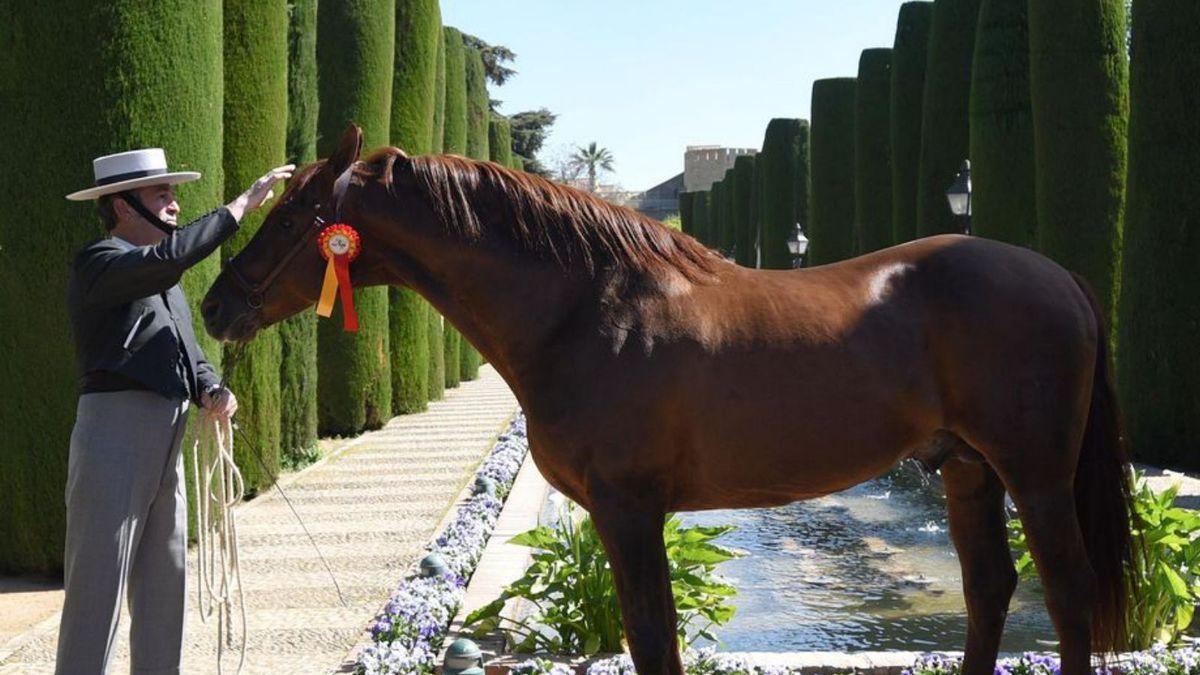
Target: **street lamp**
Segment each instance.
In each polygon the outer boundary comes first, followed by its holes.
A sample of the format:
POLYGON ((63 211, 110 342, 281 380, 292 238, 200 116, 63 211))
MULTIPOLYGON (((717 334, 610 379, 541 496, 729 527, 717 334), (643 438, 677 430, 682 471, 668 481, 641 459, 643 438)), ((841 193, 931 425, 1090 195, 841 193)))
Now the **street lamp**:
POLYGON ((969 160, 964 160, 953 182, 946 192, 946 196, 952 213, 962 221, 964 234, 970 234, 971 200, 971 191, 972 191, 969 160))
POLYGON ((802 258, 805 254, 808 248, 809 240, 805 237, 798 224, 792 236, 787 240, 787 244, 790 254, 792 255, 794 268, 799 267, 802 258))

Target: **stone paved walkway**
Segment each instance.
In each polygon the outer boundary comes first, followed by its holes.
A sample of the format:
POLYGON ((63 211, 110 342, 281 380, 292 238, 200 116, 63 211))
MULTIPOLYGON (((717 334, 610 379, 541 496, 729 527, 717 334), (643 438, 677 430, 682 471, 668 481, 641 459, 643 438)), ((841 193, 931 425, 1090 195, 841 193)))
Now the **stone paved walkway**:
MULTIPOLYGON (((406 572, 418 560, 435 529, 518 406, 515 399, 495 370, 485 366, 478 379, 446 392, 445 400, 431 404, 428 412, 394 418, 383 429, 363 435, 333 457, 282 481, 283 488, 308 527, 341 587, 347 605, 342 607, 328 573, 279 493, 275 490, 241 507, 238 516, 244 585, 249 613, 249 646, 244 673, 326 673, 334 671, 406 572)), ((8 644, 16 649, 0 663, 0 673, 52 673, 57 634, 57 614, 8 644)), ((185 673, 216 673, 215 625, 201 623, 195 608, 195 551, 189 552, 189 622, 186 637, 185 673)), ((122 617, 119 642, 109 673, 128 673, 127 614, 122 617)), ((225 673, 233 672, 237 656, 227 656, 225 673)))

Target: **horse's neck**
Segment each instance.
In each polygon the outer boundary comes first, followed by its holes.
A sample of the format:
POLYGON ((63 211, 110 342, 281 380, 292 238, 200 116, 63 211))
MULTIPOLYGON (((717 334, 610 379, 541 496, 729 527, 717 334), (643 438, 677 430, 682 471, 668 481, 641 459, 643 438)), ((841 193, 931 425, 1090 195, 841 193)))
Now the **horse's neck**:
POLYGON ((495 251, 448 238, 442 249, 421 257, 421 262, 412 265, 402 283, 411 287, 423 296, 465 336, 507 377, 534 364, 555 329, 571 312, 582 294, 583 286, 572 280, 559 268, 547 262, 495 251))

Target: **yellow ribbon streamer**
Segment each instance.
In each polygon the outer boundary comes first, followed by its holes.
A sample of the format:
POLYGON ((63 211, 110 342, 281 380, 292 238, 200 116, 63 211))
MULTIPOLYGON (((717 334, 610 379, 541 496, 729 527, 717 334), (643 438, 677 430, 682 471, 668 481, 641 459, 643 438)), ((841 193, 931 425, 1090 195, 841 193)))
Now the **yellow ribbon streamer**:
POLYGON ((317 305, 317 315, 327 318, 331 316, 332 311, 336 296, 336 292, 338 284, 334 261, 334 257, 330 256, 327 262, 320 298, 317 305))

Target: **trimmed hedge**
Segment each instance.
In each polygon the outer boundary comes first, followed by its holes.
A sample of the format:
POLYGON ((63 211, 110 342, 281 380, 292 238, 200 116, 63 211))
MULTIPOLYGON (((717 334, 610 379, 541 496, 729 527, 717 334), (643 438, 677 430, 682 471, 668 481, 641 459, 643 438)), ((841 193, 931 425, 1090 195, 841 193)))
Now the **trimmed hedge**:
MULTIPOLYGON (((394 52, 395 22, 394 0, 343 0, 319 3, 317 53, 320 97, 318 153, 322 156, 331 156, 347 125, 353 121, 363 128, 365 153, 388 144, 394 52)), ((389 346, 388 290, 385 286, 354 290, 354 300, 359 319, 358 333, 344 332, 342 325, 342 304, 338 302, 332 316, 318 323, 319 417, 321 433, 347 435, 382 426, 391 415, 392 403, 389 346)))
POLYGON ((695 238, 702 243, 707 245, 707 234, 710 229, 711 213, 710 196, 711 198, 711 190, 707 191, 698 191, 693 194, 693 207, 694 233, 695 238))
POLYGON ((945 193, 953 181, 969 151, 969 100, 976 27, 980 0, 937 0, 934 4, 929 40, 923 107, 922 134, 917 201, 917 218, 916 233, 918 237, 962 231, 962 223, 950 210, 945 193))
POLYGON ((865 49, 860 56, 856 89, 854 159, 855 221, 856 254, 862 254, 889 247, 893 244, 892 224, 892 180, 890 134, 890 92, 893 53, 891 48, 865 49))
POLYGON ((506 167, 512 168, 513 163, 512 142, 510 124, 507 118, 495 117, 489 121, 489 152, 491 161, 506 167))
POLYGON ((1110 315, 1118 285, 1121 231, 1124 207, 1127 151, 1128 71, 1126 56, 1126 21, 1124 0, 1029 0, 1029 15, 1031 96, 1034 125, 1039 250, 1071 270, 1087 277, 1110 315))
MULTIPOLYGON (((318 457, 317 372, 317 317, 314 311, 305 311, 278 324, 281 351, 280 366, 280 462, 286 467, 298 467, 309 463, 318 457)), ((288 70, 287 157, 289 162, 301 165, 316 161, 316 136, 318 111, 316 49, 317 0, 295 0, 291 5, 288 39, 288 70)))
POLYGON ((761 266, 765 269, 791 269, 794 264, 786 242, 794 233, 798 222, 805 227, 808 197, 806 177, 807 173, 809 130, 807 121, 799 119, 777 118, 770 121, 766 129, 761 152, 757 158, 755 168, 760 175, 758 209, 761 234, 761 266))
MULTIPOLYGON (((69 265, 80 245, 105 235, 90 203, 69 202, 61 196, 93 184, 92 158, 144 146, 164 147, 170 167, 202 171, 203 179, 178 187, 182 223, 218 205, 222 194, 222 14, 219 0, 147 3, 133 0, 114 0, 104 3, 75 0, 50 10, 39 3, 7 3, 0 31, 0 125, 5 131, 6 161, 0 162, 0 313, 0 348, 8 357, 0 360, 5 396, 0 411, 0 487, 5 505, 0 514, 0 572, 56 573, 61 570, 65 522, 64 492, 69 443, 77 397, 77 382, 67 314, 63 308, 69 265), (163 115, 164 102, 188 101, 163 115), (162 30, 163 26, 187 26, 187 30, 162 30)), ((221 347, 204 332, 197 305, 218 272, 218 256, 212 256, 186 273, 182 285, 192 305, 198 341, 219 370, 221 347)))
MULTIPOLYGON (((283 164, 286 156, 288 105, 288 9, 286 0, 224 0, 224 197, 230 202, 270 168, 283 164)), ((224 374, 239 403, 239 425, 243 432, 235 445, 235 458, 249 495, 270 487, 280 469, 280 383, 281 345, 277 327, 262 330, 252 342, 225 346, 225 358, 233 367, 224 374)), ((248 243, 260 226, 266 213, 265 209, 245 215, 237 232, 221 246, 222 259, 229 259, 248 243)))
POLYGON ((735 160, 733 179, 732 200, 734 207, 734 241, 735 261, 740 265, 754 268, 756 256, 755 228, 752 219, 752 199, 754 195, 753 185, 755 178, 755 155, 740 155, 735 160))
POLYGON ((695 201, 695 192, 681 192, 679 196, 679 204, 678 206, 680 215, 681 229, 685 234, 695 237, 694 224, 694 213, 693 209, 695 201))
POLYGON ((856 78, 832 78, 814 81, 812 96, 811 205, 808 239, 807 265, 813 266, 836 262, 852 257, 854 253, 855 198, 854 191, 855 174, 854 159, 856 78))
POLYGON ((481 54, 477 48, 464 46, 467 117, 467 156, 478 161, 488 161, 490 157, 489 144, 489 123, 490 119, 489 102, 485 71, 481 54))
POLYGON ((714 183, 711 188, 709 206, 710 216, 708 245, 724 254, 723 242, 725 225, 726 205, 726 186, 723 179, 714 183))
MULTIPOLYGON (((459 30, 446 26, 443 30, 445 50, 445 76, 444 137, 443 152, 447 154, 467 155, 468 126, 465 47, 459 30)), ((461 336, 449 321, 443 321, 443 367, 445 387, 452 388, 459 385, 461 376, 460 366, 461 336)))
MULTIPOLYGON (((427 381, 429 400, 441 400, 444 394, 445 376, 443 317, 429 304, 428 314, 429 366, 427 381)), ((445 30, 441 29, 438 34, 438 50, 435 63, 436 67, 434 120, 432 132, 431 153, 439 154, 443 152, 445 128, 446 74, 445 30)))
POLYGON ((924 88, 928 39, 933 7, 933 2, 906 2, 900 7, 894 44, 890 92, 890 132, 892 180, 892 217, 893 239, 894 243, 902 243, 916 238, 917 220, 917 200, 924 88))
POLYGON ((465 48, 463 44, 461 32, 452 27, 443 27, 443 40, 445 48, 445 84, 443 153, 466 156, 468 127, 465 48))
POLYGON ((722 226, 720 243, 722 249, 728 257, 733 257, 736 237, 737 217, 737 210, 734 192, 735 172, 732 167, 726 170, 722 181, 723 189, 722 201, 723 211, 721 217, 722 226))
POLYGON ((1119 308, 1118 377, 1127 430, 1135 458, 1158 465, 1200 469, 1195 440, 1200 436, 1200 353, 1195 347, 1200 308, 1195 296, 1200 289, 1200 203, 1194 197, 1200 193, 1200 117, 1196 116, 1200 106, 1200 52, 1195 47, 1195 27, 1200 25, 1200 6, 1193 0, 1134 0, 1128 190, 1128 205, 1124 233, 1123 268, 1119 308))
POLYGON ((970 102, 970 146, 972 190, 972 234, 1032 248, 1036 242, 1036 210, 1033 124, 1029 85, 1028 0, 982 0, 974 57, 970 102))
MULTIPOLYGON (((404 150, 412 156, 428 154, 432 151, 436 99, 438 46, 442 31, 438 0, 395 0, 395 48, 390 126, 391 144, 404 150)), ((397 415, 425 411, 429 399, 430 355, 429 335, 430 319, 427 304, 416 292, 405 288, 389 288, 389 305, 392 411, 397 415)))

